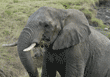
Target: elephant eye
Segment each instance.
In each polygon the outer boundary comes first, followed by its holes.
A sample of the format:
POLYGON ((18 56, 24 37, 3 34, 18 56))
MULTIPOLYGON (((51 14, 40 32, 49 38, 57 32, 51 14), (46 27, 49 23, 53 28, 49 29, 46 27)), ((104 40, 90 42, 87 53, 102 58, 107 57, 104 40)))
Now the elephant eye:
POLYGON ((44 27, 48 27, 50 26, 46 24, 44 27))

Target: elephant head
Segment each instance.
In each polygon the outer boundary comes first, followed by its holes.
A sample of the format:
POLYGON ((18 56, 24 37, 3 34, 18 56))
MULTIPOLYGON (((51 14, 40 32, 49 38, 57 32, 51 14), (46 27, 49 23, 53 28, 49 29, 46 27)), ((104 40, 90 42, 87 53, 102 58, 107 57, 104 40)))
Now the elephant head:
MULTIPOLYGON (((71 9, 66 10, 60 9, 56 9, 48 7, 42 7, 40 8, 30 16, 25 27, 21 33, 17 43, 17 44, 15 43, 18 47, 19 58, 20 57, 22 63, 29 74, 30 77, 36 77, 38 75, 37 71, 34 67, 30 52, 24 52, 26 51, 30 51, 32 48, 37 47, 45 47, 46 49, 57 50, 58 50, 70 47, 71 46, 73 46, 79 43, 84 41, 90 34, 91 33, 88 24, 89 26, 88 22, 83 13, 77 10, 71 9)), ((13 44, 12 45, 13 47, 13 44)))

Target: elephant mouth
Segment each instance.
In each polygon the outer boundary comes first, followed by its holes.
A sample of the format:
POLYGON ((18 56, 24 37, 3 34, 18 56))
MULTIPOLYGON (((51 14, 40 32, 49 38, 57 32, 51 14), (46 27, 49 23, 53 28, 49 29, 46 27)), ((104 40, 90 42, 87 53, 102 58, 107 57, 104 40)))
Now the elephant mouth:
POLYGON ((41 40, 39 44, 37 43, 33 43, 27 48, 22 51, 29 51, 33 49, 34 48, 38 48, 36 47, 43 48, 49 48, 50 42, 51 41, 46 41, 42 40, 42 42, 41 40))
POLYGON ((34 48, 47 48, 45 49, 49 48, 49 47, 51 43, 50 38, 45 36, 46 35, 43 35, 41 41, 39 43, 37 42, 32 43, 29 47, 23 50, 24 51, 29 51, 33 49, 34 48))
POLYGON ((46 41, 42 40, 38 45, 37 42, 35 47, 43 47, 41 48, 45 47, 48 48, 50 44, 50 41, 46 41))

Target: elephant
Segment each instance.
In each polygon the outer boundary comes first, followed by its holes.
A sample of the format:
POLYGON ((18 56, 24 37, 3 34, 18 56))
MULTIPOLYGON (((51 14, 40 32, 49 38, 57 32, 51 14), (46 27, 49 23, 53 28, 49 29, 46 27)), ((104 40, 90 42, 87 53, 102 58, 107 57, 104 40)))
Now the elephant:
POLYGON ((12 44, 6 44, 2 46, 17 46, 19 56, 21 61, 28 73, 30 77, 38 77, 38 74, 37 69, 34 68, 33 63, 31 56, 30 50, 31 50, 36 47, 44 48, 45 49, 43 60, 43 65, 41 77, 55 77, 56 75, 56 71, 58 71, 61 76, 62 77, 110 77, 110 40, 105 36, 96 30, 91 26, 90 26, 88 21, 85 16, 84 13, 78 10, 74 9, 58 9, 50 7, 46 7, 45 6, 41 7, 29 17, 29 18, 26 25, 22 31, 19 37, 17 42, 12 44))

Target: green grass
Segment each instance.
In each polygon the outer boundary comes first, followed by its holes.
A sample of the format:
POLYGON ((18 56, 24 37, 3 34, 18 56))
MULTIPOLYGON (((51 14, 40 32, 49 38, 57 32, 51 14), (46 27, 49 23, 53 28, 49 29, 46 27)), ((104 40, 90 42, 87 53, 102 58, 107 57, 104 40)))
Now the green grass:
MULTIPOLYGON (((98 8, 96 7, 95 7, 95 3, 99 1, 95 0, 0 0, 0 68, 10 77, 28 77, 28 74, 26 72, 19 59, 17 51, 17 48, 15 47, 8 48, 2 47, 2 44, 7 43, 11 43, 17 41, 18 37, 19 37, 20 33, 26 24, 27 20, 28 20, 29 16, 39 9, 40 7, 45 6, 61 9, 77 9, 83 12, 89 20, 90 23, 97 23, 99 28, 104 28, 108 26, 104 25, 102 21, 100 20, 95 18, 96 15, 96 11, 91 7, 93 7, 98 8), (19 75, 21 76, 16 76, 19 75)), ((108 33, 108 37, 110 37, 110 33, 108 33)), ((41 71, 41 68, 39 68, 39 71, 41 71)))

